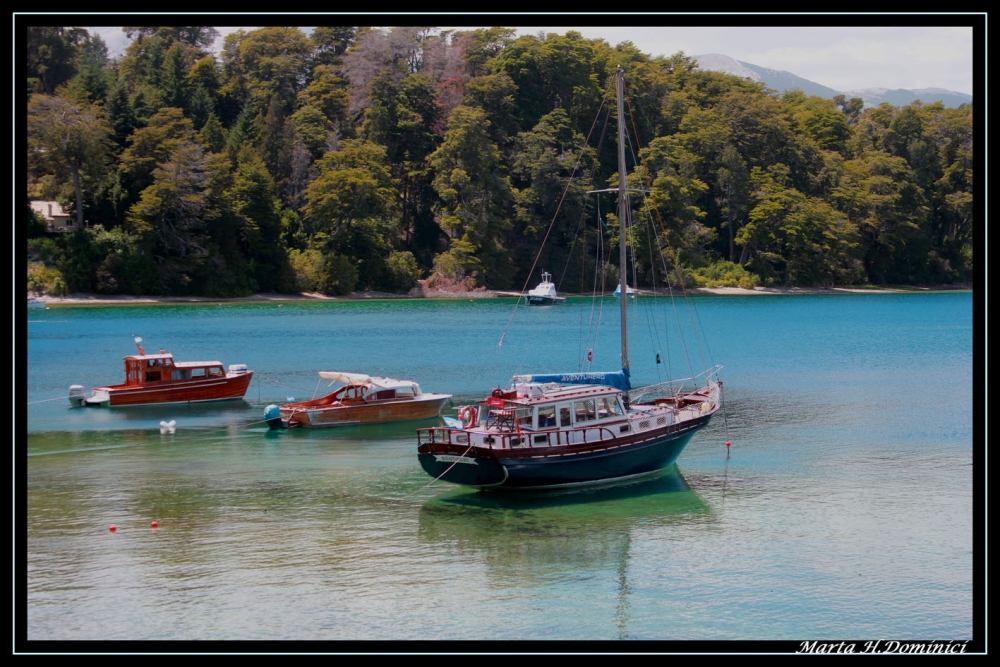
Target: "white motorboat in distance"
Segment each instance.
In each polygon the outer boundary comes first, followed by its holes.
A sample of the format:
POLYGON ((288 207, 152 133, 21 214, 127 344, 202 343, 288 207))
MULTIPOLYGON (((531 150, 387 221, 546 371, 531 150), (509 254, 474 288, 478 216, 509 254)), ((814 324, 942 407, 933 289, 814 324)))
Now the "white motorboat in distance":
POLYGON ((542 282, 536 287, 528 292, 527 301, 529 305, 547 305, 560 304, 566 301, 565 297, 558 296, 555 286, 551 281, 551 273, 542 271, 542 282))

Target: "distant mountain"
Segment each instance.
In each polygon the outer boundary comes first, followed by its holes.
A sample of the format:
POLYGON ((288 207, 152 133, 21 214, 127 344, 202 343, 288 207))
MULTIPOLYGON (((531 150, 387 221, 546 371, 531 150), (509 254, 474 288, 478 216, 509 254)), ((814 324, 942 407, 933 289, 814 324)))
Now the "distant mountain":
POLYGON ((865 106, 874 107, 886 102, 894 106, 905 106, 917 100, 927 104, 940 101, 947 107, 957 107, 964 103, 972 102, 972 97, 966 94, 938 88, 928 88, 915 90, 875 88, 846 91, 838 91, 800 77, 789 72, 762 67, 718 54, 706 54, 694 57, 702 69, 727 73, 764 83, 767 87, 780 93, 786 90, 798 89, 810 96, 818 96, 830 99, 842 94, 848 98, 859 97, 865 102, 865 106))
POLYGON ((972 97, 966 94, 937 88, 929 88, 913 90, 901 89, 893 90, 882 88, 848 91, 844 93, 847 97, 861 97, 865 102, 866 106, 877 106, 884 102, 897 106, 905 106, 919 99, 924 105, 940 101, 947 107, 954 108, 964 103, 972 103, 972 97))

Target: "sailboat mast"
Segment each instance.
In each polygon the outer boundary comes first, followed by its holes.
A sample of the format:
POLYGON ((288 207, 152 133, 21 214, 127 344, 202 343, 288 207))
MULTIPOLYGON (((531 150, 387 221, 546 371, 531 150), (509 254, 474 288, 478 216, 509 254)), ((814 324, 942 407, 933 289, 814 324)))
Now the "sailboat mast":
POLYGON ((627 327, 627 300, 628 294, 626 264, 626 223, 628 211, 628 203, 627 199, 624 133, 625 128, 623 102, 624 93, 623 68, 619 65, 616 70, 617 84, 618 145, 618 184, 619 218, 620 278, 621 324, 621 359, 623 368, 629 369, 627 327))

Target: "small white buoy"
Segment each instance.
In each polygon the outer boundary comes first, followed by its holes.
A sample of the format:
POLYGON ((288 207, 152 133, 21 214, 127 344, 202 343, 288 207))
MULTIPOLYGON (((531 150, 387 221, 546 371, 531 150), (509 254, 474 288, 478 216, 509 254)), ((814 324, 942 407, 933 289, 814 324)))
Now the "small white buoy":
POLYGON ((166 421, 160 421, 160 429, 161 433, 175 433, 176 420, 172 420, 168 422, 166 421))

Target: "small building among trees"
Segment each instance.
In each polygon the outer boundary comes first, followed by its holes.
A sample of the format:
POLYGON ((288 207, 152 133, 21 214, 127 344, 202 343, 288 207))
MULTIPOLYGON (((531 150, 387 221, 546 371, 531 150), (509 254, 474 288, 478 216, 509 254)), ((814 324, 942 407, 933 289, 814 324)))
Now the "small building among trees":
POLYGON ((31 208, 37 215, 43 219, 46 225, 46 231, 51 232, 72 232, 78 229, 75 216, 65 211, 59 202, 52 200, 32 200, 30 203, 31 208))

